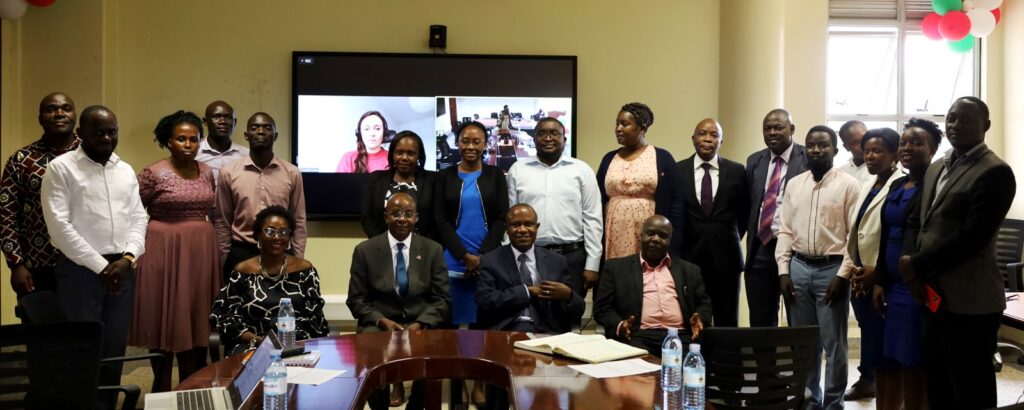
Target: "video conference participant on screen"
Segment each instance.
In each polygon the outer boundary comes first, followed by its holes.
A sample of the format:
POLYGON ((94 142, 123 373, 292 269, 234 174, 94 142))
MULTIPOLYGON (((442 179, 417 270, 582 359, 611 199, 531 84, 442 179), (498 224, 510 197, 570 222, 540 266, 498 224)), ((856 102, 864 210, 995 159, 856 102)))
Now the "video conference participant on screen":
POLYGON ((386 120, 379 111, 368 111, 360 117, 355 134, 357 149, 344 154, 338 164, 335 172, 344 173, 367 173, 388 169, 388 152, 382 148, 383 141, 389 132, 386 120))

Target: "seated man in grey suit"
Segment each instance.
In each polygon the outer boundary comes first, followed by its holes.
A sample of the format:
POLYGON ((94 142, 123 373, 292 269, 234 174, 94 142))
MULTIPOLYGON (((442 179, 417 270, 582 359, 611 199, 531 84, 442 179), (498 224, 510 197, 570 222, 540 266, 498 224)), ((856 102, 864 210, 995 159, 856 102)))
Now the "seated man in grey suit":
POLYGON ((484 329, 548 333, 562 333, 570 331, 573 324, 578 324, 585 308, 583 298, 568 286, 570 278, 566 259, 562 255, 534 245, 539 227, 537 215, 531 205, 517 204, 510 208, 506 216, 506 231, 511 244, 498 248, 482 256, 476 296, 479 311, 475 327, 484 329))
MULTIPOLYGON (((385 208, 385 220, 388 226, 388 232, 369 239, 356 246, 352 259, 347 304, 357 322, 357 333, 384 331, 411 331, 437 327, 449 319, 450 305, 447 269, 440 244, 411 233, 417 221, 416 202, 406 193, 397 193, 389 199, 385 208)), ((371 409, 388 409, 387 388, 373 394, 369 401, 371 409)), ((422 386, 415 382, 407 408, 422 408, 422 386)))
POLYGON ((710 323, 712 312, 710 300, 705 291, 699 267, 689 262, 669 255, 668 250, 672 235, 672 226, 668 219, 660 215, 654 215, 644 221, 640 234, 641 253, 606 261, 594 302, 594 317, 606 330, 606 336, 646 350, 652 355, 661 357, 661 346, 669 328, 679 329, 679 335, 685 344, 699 337, 705 322, 710 323))

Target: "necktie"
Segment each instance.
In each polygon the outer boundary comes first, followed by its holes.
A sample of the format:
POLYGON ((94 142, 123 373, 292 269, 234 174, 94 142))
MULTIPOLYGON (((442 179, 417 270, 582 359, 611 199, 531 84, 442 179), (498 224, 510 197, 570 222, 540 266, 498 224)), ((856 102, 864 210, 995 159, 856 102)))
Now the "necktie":
POLYGON ((401 297, 405 297, 408 293, 409 283, 407 268, 403 251, 405 244, 400 242, 396 244, 397 248, 396 263, 396 280, 398 287, 398 292, 401 297))
POLYGON ((771 226, 774 219, 777 206, 776 204, 781 186, 781 173, 783 163, 781 157, 777 156, 774 160, 774 168, 772 172, 770 180, 764 195, 759 225, 758 237, 763 244, 767 245, 772 238, 771 226))
POLYGON ((700 199, 705 216, 710 216, 713 208, 712 183, 710 172, 711 165, 708 163, 704 163, 700 166, 704 169, 704 175, 702 181, 700 199))
MULTIPOLYGON (((533 282, 528 265, 528 255, 524 253, 519 255, 518 260, 518 269, 523 283, 527 286, 533 286, 533 282)), ((520 315, 523 317, 528 317, 532 318, 535 317, 533 305, 534 300, 531 300, 530 306, 524 309, 523 310, 520 315)))

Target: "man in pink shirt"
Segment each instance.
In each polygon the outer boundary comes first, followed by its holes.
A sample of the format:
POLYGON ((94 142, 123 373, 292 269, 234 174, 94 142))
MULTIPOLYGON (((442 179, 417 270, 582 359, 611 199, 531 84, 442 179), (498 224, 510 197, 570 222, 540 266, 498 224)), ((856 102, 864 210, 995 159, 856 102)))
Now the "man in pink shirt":
POLYGON ((709 298, 706 294, 699 267, 691 263, 669 255, 668 250, 672 235, 672 225, 665 216, 655 215, 644 221, 640 235, 641 253, 625 257, 608 260, 605 264, 594 300, 594 318, 605 328, 606 336, 646 350, 654 356, 661 357, 661 346, 669 328, 677 328, 685 344, 698 337, 706 322, 710 323, 712 310, 709 298))
POLYGON ((792 326, 819 326, 820 342, 826 357, 825 385, 824 394, 820 385, 820 353, 815 355, 807 386, 812 392, 813 409, 842 409, 848 374, 847 367, 847 323, 850 305, 849 278, 853 265, 847 253, 846 241, 850 227, 850 215, 857 210, 860 185, 857 180, 832 165, 837 148, 838 137, 831 128, 821 125, 810 128, 805 141, 805 153, 809 170, 793 178, 788 185, 781 209, 781 222, 776 250, 780 288, 787 305, 792 326))

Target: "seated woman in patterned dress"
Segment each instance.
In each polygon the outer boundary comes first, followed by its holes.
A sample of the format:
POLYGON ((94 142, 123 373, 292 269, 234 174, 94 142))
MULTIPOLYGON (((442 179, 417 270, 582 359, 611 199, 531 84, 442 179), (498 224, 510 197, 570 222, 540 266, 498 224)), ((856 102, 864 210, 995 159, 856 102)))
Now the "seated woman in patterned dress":
POLYGON ((237 342, 230 353, 236 353, 256 347, 269 330, 275 329, 280 299, 287 297, 291 299, 296 317, 296 340, 327 336, 328 328, 323 312, 325 300, 321 297, 318 273, 310 262, 304 259, 288 254, 296 222, 293 216, 281 206, 271 206, 258 213, 254 222, 253 229, 260 251, 260 255, 241 262, 235 266, 226 283, 214 301, 210 318, 224 337, 237 342))

